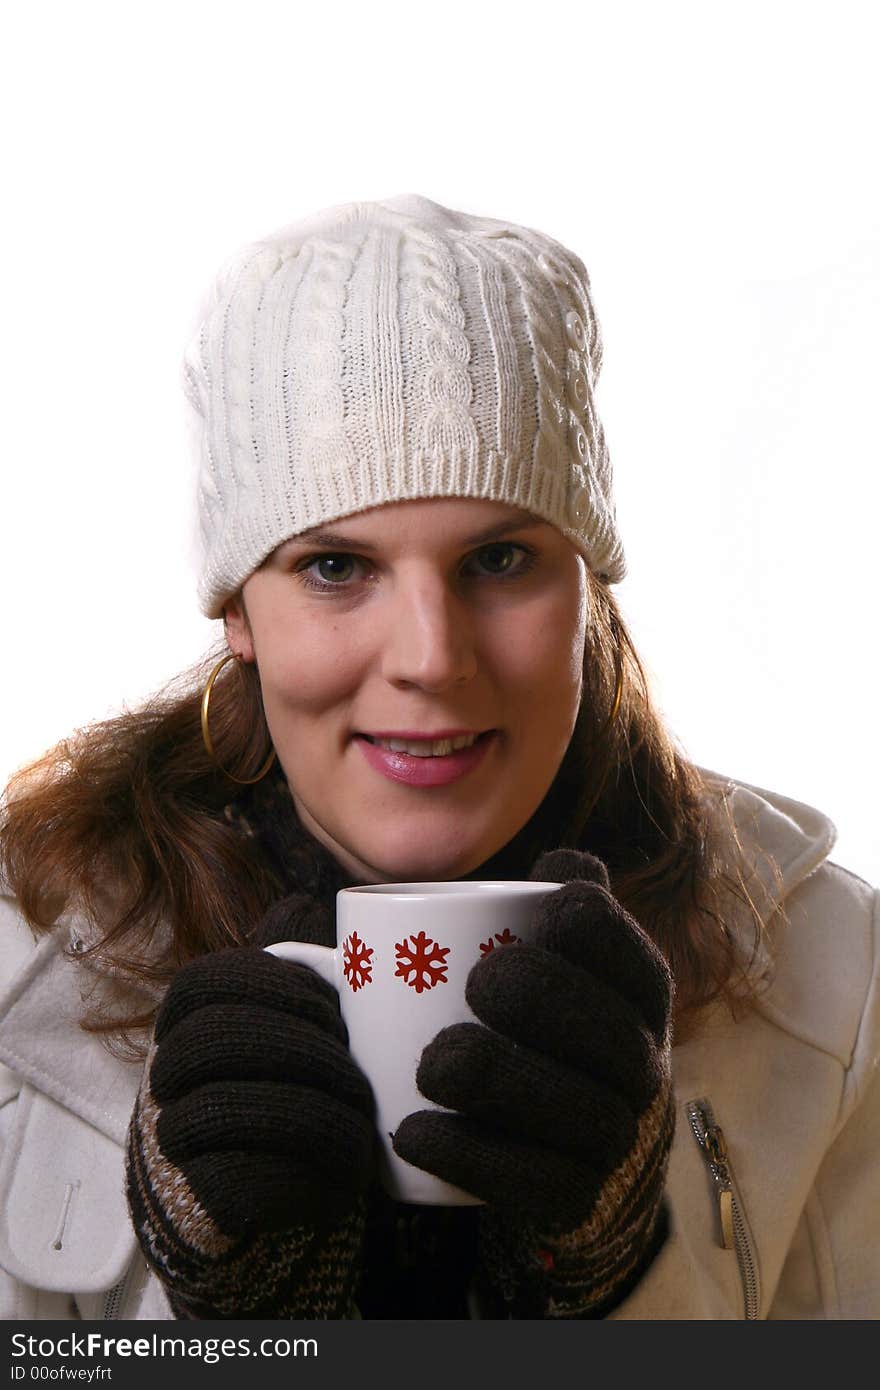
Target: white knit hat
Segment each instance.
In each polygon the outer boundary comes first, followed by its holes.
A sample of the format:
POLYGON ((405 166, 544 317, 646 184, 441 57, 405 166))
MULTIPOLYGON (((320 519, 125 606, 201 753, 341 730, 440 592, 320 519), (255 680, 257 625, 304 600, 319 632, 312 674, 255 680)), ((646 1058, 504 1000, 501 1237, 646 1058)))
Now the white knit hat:
POLYGON ((308 528, 392 501, 450 496, 487 498, 519 506, 554 524, 579 547, 595 572, 614 583, 626 570, 612 500, 609 456, 593 399, 603 351, 585 267, 577 256, 537 230, 453 211, 415 194, 333 207, 247 246, 226 263, 212 288, 184 360, 184 387, 195 416, 199 513, 203 550, 198 599, 207 616, 220 617, 224 602, 282 541, 308 528))

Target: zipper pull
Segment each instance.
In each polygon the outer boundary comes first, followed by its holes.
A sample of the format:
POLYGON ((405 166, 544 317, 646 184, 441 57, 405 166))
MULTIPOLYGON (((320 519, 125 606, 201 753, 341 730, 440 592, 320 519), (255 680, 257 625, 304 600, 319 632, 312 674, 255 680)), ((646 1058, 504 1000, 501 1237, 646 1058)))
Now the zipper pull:
POLYGON ((695 1119, 694 1110, 702 1123, 694 1126, 695 1134, 706 1155, 715 1182, 723 1249, 735 1249, 732 1185, 728 1163, 728 1154, 725 1137, 720 1127, 715 1123, 708 1106, 694 1106, 691 1117, 695 1119))
POLYGON ((716 1125, 706 1131, 706 1142, 718 1186, 717 1192, 723 1248, 732 1250, 735 1246, 733 1215, 733 1195, 728 1166, 726 1144, 722 1130, 716 1125))

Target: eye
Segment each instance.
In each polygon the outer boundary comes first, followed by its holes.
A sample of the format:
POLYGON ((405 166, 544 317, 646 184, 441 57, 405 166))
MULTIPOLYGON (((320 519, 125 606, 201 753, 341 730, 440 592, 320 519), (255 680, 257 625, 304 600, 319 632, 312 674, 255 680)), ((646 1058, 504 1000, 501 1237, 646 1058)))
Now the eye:
POLYGON ((346 554, 331 554, 319 558, 314 563, 320 578, 327 582, 341 582, 350 578, 354 569, 354 557, 346 554))
POLYGON ((359 560, 355 555, 344 553, 328 553, 304 559, 297 567, 298 576, 305 587, 321 591, 344 587, 354 577, 359 560))
POLYGON ((510 542, 497 542, 482 547, 475 555, 484 574, 494 577, 504 577, 515 574, 519 575, 530 569, 534 561, 534 553, 528 547, 510 542))

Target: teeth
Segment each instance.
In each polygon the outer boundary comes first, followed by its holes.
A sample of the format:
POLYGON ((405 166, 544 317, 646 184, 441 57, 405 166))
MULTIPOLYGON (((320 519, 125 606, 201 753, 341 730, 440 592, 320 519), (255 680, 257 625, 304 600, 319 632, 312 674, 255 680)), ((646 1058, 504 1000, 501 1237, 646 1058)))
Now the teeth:
POLYGON ((454 751, 471 746, 476 741, 478 734, 456 736, 452 739, 443 739, 432 741, 408 741, 393 739, 371 739, 377 746, 419 757, 444 756, 454 751))

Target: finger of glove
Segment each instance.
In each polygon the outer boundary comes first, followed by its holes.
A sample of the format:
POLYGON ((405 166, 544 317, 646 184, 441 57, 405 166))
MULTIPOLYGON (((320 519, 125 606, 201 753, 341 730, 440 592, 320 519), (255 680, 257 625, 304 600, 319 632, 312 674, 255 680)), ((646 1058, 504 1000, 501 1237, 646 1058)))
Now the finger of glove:
POLYGON ((572 880, 596 882, 610 891, 610 880, 607 868, 600 859, 589 853, 569 848, 559 848, 543 853, 536 861, 529 876, 530 881, 566 883, 572 880))
POLYGON ((486 1130, 480 1123, 469 1118, 432 1111, 418 1111, 404 1118, 391 1140, 397 1156, 468 1192, 498 1210, 515 1214, 516 1220, 564 1230, 574 1230, 590 1215, 603 1180, 583 1162, 532 1143, 515 1142, 486 1130))
POLYGON ((169 1160, 187 1174, 195 1159, 238 1151, 291 1158, 324 1175, 329 1185, 339 1187, 356 1180, 356 1174, 369 1160, 375 1133, 373 1122, 361 1112, 307 1086, 293 1086, 261 1081, 249 1083, 210 1084, 182 1100, 174 1101, 161 1109, 156 1126, 160 1149, 169 1160))
POLYGON ((446 1027, 424 1048, 417 1071, 417 1088, 428 1099, 462 1113, 487 1127, 524 1142, 530 1140, 590 1162, 598 1170, 611 1172, 635 1144, 639 1120, 619 1094, 579 1070, 540 1054, 478 1024, 462 1023, 446 1027))
POLYGON ((243 1004, 256 1011, 273 1010, 281 1014, 307 1020, 343 1041, 347 1041, 347 1031, 339 1013, 338 997, 334 988, 309 968, 283 960, 255 947, 244 947, 210 954, 186 965, 173 978, 157 1016, 155 1039, 160 1042, 187 1015, 210 1004, 243 1004))
POLYGON ((283 1155, 266 1155, 235 1151, 194 1159, 187 1170, 187 1184, 219 1230, 229 1238, 288 1230, 298 1225, 326 1228, 347 1215, 359 1195, 366 1190, 370 1179, 370 1166, 366 1163, 346 1173, 344 1184, 337 1186, 329 1181, 326 1174, 299 1159, 283 1155))
POLYGON ((544 899, 536 916, 533 943, 555 953, 594 976, 616 991, 638 1011, 659 1042, 664 1038, 671 1008, 672 980, 668 965, 661 952, 618 900, 600 885, 576 880, 544 899))
POLYGON ((311 1022, 274 1010, 255 1011, 251 1006, 239 1004, 212 1004, 185 1015, 156 1048, 150 1075, 150 1088, 159 1106, 187 1095, 207 1084, 262 1080, 310 1086, 371 1117, 374 1110, 371 1086, 344 1044, 311 1022))
POLYGON ((641 1015, 619 992, 558 954, 527 943, 492 951, 471 969, 466 986, 466 999, 478 1020, 518 1043, 585 1072, 596 1081, 619 1091, 637 1113, 649 1103, 663 1082, 665 1061, 641 1015))

